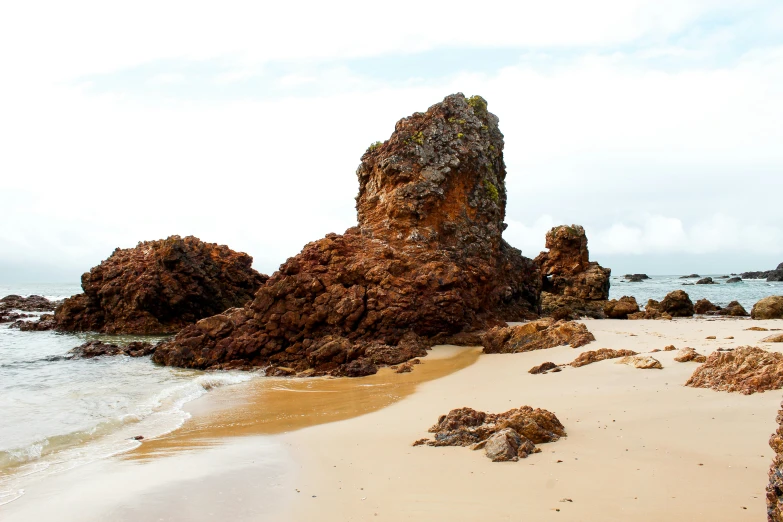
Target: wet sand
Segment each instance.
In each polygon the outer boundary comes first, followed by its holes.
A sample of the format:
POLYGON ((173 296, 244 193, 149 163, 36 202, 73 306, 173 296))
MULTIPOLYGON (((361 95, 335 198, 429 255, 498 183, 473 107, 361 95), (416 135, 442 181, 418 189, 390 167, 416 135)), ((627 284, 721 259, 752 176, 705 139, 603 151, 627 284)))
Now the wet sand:
MULTIPOLYGON (((673 362, 677 352, 657 352, 664 370, 641 370, 605 361, 548 375, 529 375, 527 369, 544 361, 567 363, 584 351, 605 347, 648 351, 668 345, 692 346, 705 355, 718 348, 757 344, 770 333, 743 331, 750 326, 783 327, 783 321, 689 319, 670 321, 585 321, 598 340, 580 349, 564 347, 512 355, 479 355, 476 349, 438 348, 409 374, 395 374, 388 370, 363 379, 259 380, 247 385, 219 389, 190 404, 193 418, 180 430, 158 440, 147 441, 136 451, 53 477, 31 487, 24 497, 0 510, 4 520, 299 520, 303 521, 388 520, 692 520, 729 521, 764 520, 764 489, 772 452, 768 445, 781 395, 778 391, 746 396, 682 386, 698 364, 673 362), (515 463, 492 463, 480 452, 462 448, 411 447, 443 413, 463 405, 498 413, 523 404, 552 410, 565 425, 569 437, 541 446, 542 452, 515 463)), ((764 344, 780 352, 780 345, 764 344)))

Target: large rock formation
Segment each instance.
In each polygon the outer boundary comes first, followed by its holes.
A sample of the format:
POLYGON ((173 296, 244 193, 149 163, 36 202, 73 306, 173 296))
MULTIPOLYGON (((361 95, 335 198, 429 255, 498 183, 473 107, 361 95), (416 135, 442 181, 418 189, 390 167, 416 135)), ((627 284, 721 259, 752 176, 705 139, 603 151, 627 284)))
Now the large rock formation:
POLYGON ((751 317, 754 319, 783 319, 783 296, 768 296, 758 301, 753 307, 751 311, 751 317))
POLYGON ((252 256, 236 252, 223 245, 203 242, 195 237, 172 236, 164 240, 141 242, 134 248, 115 250, 111 256, 82 276, 82 293, 67 299, 55 312, 56 329, 64 331, 93 331, 115 334, 162 334, 173 333, 201 319, 247 303, 267 278, 251 268, 252 256))
POLYGON ((397 360, 406 342, 403 357, 422 350, 432 336, 482 329, 505 320, 521 320, 537 316, 541 277, 534 263, 501 239, 506 204, 504 144, 497 117, 487 111, 486 101, 479 97, 468 98, 456 93, 427 109, 399 121, 390 139, 367 149, 358 168, 359 194, 357 198, 358 226, 341 235, 332 234, 305 246, 301 253, 287 260, 246 306, 209 318, 184 329, 175 339, 158 347, 153 359, 164 364, 201 368, 250 365, 281 367, 318 374, 359 375, 376 371, 367 360, 397 360), (390 357, 375 358, 383 352, 390 357))
POLYGON ((757 271, 745 272, 740 275, 744 279, 764 279, 771 282, 774 281, 783 281, 783 263, 780 263, 776 269, 767 271, 757 271))
POLYGON ((535 260, 541 271, 543 279, 543 291, 588 300, 608 300, 611 270, 602 267, 596 262, 590 262, 586 235, 583 227, 577 225, 553 227, 546 235, 546 247, 549 252, 541 252, 535 260))
POLYGON ((738 348, 732 351, 717 351, 708 356, 705 361, 693 374, 685 384, 687 386, 703 388, 710 388, 721 391, 738 392, 748 395, 753 393, 779 389, 783 388, 783 354, 775 352, 769 352, 760 348, 747 346, 738 348))

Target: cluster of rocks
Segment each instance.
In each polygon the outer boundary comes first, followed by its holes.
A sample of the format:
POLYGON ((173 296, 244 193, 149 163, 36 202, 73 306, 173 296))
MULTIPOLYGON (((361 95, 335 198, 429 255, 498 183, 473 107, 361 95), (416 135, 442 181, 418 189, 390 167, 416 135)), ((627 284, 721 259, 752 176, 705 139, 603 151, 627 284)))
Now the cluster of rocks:
POLYGON ((434 440, 422 439, 414 442, 414 446, 424 445, 433 446, 458 446, 469 447, 475 450, 484 449, 487 457, 494 462, 515 461, 541 451, 535 445, 553 442, 566 435, 565 428, 553 413, 543 409, 533 409, 527 405, 498 414, 486 413, 465 407, 451 410, 448 414, 442 415, 428 431, 434 434, 434 440))
POLYGON ((582 323, 570 321, 556 321, 551 318, 543 318, 526 324, 491 328, 482 338, 482 344, 484 348, 484 353, 490 354, 499 353, 518 353, 536 350, 552 348, 558 346, 569 345, 573 348, 581 347, 595 340, 594 335, 587 330, 586 326, 582 323))
POLYGON ((781 408, 778 412, 776 418, 777 428, 769 440, 769 445, 775 453, 773 460, 768 473, 768 477, 769 481, 766 490, 767 513, 769 522, 783 522, 783 404, 781 404, 781 408))
POLYGON ((721 307, 713 303, 706 298, 698 300, 694 306, 694 313, 701 315, 712 315, 736 317, 746 317, 749 315, 743 306, 737 301, 733 301, 724 307, 721 307))
POLYGON ((684 385, 692 387, 709 388, 720 391, 739 392, 747 395, 770 390, 777 390, 783 388, 783 354, 775 352, 770 352, 757 347, 744 346, 730 351, 716 351, 709 355, 704 362, 693 374, 684 385))
POLYGON ((23 312, 47 312, 54 311, 58 303, 37 295, 32 295, 28 297, 24 297, 17 295, 9 295, 0 299, 0 323, 12 323, 10 322, 22 323, 24 319, 34 317, 36 315, 23 312))
POLYGON ((764 279, 770 282, 775 281, 783 281, 783 263, 780 263, 776 269, 765 271, 757 271, 745 272, 740 275, 744 279, 764 279))
POLYGON ((141 357, 153 354, 156 346, 148 342, 131 342, 125 345, 120 345, 99 341, 89 341, 69 351, 68 356, 72 358, 92 358, 100 356, 108 356, 125 355, 131 357, 141 357))
POLYGON ((638 320, 641 319, 671 319, 674 317, 692 317, 694 314, 694 306, 687 293, 681 290, 676 290, 666 295, 662 301, 649 299, 644 310, 639 312, 628 315, 628 319, 638 320))

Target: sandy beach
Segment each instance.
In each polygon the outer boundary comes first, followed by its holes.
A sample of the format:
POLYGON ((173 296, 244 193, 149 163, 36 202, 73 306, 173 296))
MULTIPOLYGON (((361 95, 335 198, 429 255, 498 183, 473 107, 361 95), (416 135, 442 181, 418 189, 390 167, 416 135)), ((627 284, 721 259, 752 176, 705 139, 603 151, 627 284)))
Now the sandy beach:
POLYGON ((677 351, 653 353, 663 366, 663 370, 640 370, 609 360, 540 376, 526 373, 532 366, 548 361, 567 364, 583 351, 618 347, 645 353, 671 344, 708 354, 717 349, 756 344, 779 352, 777 345, 758 342, 769 333, 744 330, 751 326, 782 328, 781 321, 719 320, 701 318, 666 321, 584 320, 597 341, 578 349, 563 347, 510 355, 480 355, 477 348, 436 347, 410 374, 396 374, 387 368, 375 376, 356 379, 260 380, 211 393, 190 404, 191 417, 181 429, 161 439, 145 441, 138 450, 68 471, 31 484, 24 496, 0 509, 3 521, 44 520, 345 520, 678 520, 742 521, 764 519, 764 489, 773 452, 766 443, 774 429, 781 394, 773 392, 745 395, 682 386, 699 364, 674 362, 677 351), (542 452, 516 462, 492 463, 482 452, 460 447, 412 447, 412 442, 425 436, 440 415, 463 405, 494 413, 525 405, 554 411, 569 435, 556 442, 540 445, 542 452))

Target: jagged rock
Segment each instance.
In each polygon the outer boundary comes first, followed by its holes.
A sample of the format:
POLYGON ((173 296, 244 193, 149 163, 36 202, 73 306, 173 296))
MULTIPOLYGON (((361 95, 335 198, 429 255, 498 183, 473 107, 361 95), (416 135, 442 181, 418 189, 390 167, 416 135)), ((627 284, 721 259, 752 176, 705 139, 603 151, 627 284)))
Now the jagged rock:
POLYGON ((153 344, 146 342, 131 342, 126 345, 118 345, 101 341, 89 341, 67 352, 71 358, 91 358, 99 356, 105 356, 126 355, 132 357, 140 357, 152 354, 156 348, 153 344))
POLYGON ((573 367, 579 367, 604 360, 629 356, 637 355, 637 352, 631 350, 623 349, 616 350, 614 349, 603 348, 591 351, 583 352, 569 364, 573 367))
POLYGON ((232 251, 226 246, 203 242, 194 237, 172 236, 164 240, 141 242, 135 248, 115 250, 111 256, 82 276, 83 293, 67 299, 55 312, 58 331, 94 331, 106 333, 159 334, 174 333, 198 320, 247 303, 267 278, 251 268, 252 256, 232 251))
POLYGON ((397 351, 407 331, 427 340, 420 345, 430 345, 433 337, 476 331, 508 321, 532 319, 538 314, 541 277, 536 265, 501 239, 506 203, 504 145, 497 117, 488 112, 484 99, 455 94, 428 109, 399 121, 389 141, 368 148, 358 169, 359 193, 357 200, 358 225, 342 235, 331 234, 305 246, 302 252, 286 261, 245 307, 229 316, 230 325, 214 334, 198 325, 189 326, 157 349, 154 358, 157 363, 205 369, 238 360, 257 366, 285 366, 301 371, 311 368, 314 374, 348 375, 353 367, 370 368, 359 360, 381 352, 397 351), (331 356, 312 356, 327 335, 341 338, 331 356))
POLYGON ((593 334, 589 332, 583 323, 568 321, 555 321, 550 318, 546 318, 520 325, 492 328, 483 336, 484 353, 517 353, 550 348, 568 344, 573 348, 577 348, 595 340, 593 334))
POLYGON ((13 294, 3 297, 0 301, 0 314, 13 310, 17 310, 27 312, 47 312, 54 311, 59 302, 53 302, 41 296, 31 294, 28 298, 13 294))
POLYGON ((731 277, 726 280, 726 283, 729 284, 739 283, 742 282, 742 278, 738 277, 731 277))
POLYGON ((54 329, 56 325, 55 315, 51 314, 43 314, 35 321, 18 320, 9 325, 9 328, 17 328, 23 331, 45 331, 54 329))
POLYGON ((708 277, 700 279, 696 282, 697 285, 710 284, 718 284, 711 278, 713 277, 708 277))
POLYGON ((538 374, 545 373, 550 370, 558 368, 558 365, 552 362, 545 362, 541 364, 533 367, 527 373, 534 374, 538 374))
POLYGON ((731 301, 727 306, 722 308, 717 311, 717 315, 725 316, 740 317, 746 317, 749 315, 742 305, 737 301, 731 301))
POLYGON ((550 317, 556 320, 575 320, 584 317, 599 319, 607 318, 604 312, 604 306, 607 301, 588 300, 580 298, 555 294, 548 292, 541 292, 541 313, 543 316, 550 317))
POLYGON ((539 266, 543 279, 543 290, 555 294, 590 300, 608 300, 611 270, 601 267, 598 263, 589 261, 589 255, 587 247, 587 238, 583 227, 577 225, 553 227, 546 235, 546 247, 549 252, 543 252, 536 257, 535 262, 539 266))
POLYGON ((693 348, 689 347, 685 347, 680 350, 680 354, 674 358, 675 361, 680 362, 688 362, 692 361, 702 363, 706 361, 706 356, 700 354, 693 348))
POLYGON ((661 369, 663 368, 660 362, 653 357, 644 355, 632 355, 623 357, 614 364, 626 364, 638 369, 661 369))
POLYGON ((631 296, 624 296, 617 300, 608 301, 604 304, 603 309, 604 312, 607 317, 613 319, 627 319, 630 314, 639 313, 639 307, 635 298, 631 296))
POLYGON ((771 296, 760 299, 753 307, 751 313, 751 317, 754 319, 779 319, 783 318, 783 296, 771 296))
POLYGON ((775 335, 769 336, 763 339, 761 339, 761 342, 772 342, 776 343, 779 342, 783 342, 783 334, 779 334, 775 335))
POLYGON ((680 276, 680 279, 685 279, 698 278, 702 277, 698 274, 694 274, 696 273, 688 275, 682 276, 680 276))
POLYGON ((720 391, 739 392, 747 395, 768 390, 775 390, 783 388, 783 354, 775 352, 769 352, 757 347, 744 346, 731 351, 722 351, 714 352, 707 357, 706 362, 699 367, 684 385, 692 387, 709 388, 720 391))
POLYGON ((422 439, 415 442, 414 446, 422 445, 437 446, 469 446, 475 449, 485 449, 487 456, 494 461, 514 461, 540 451, 535 445, 556 441, 566 434, 564 427, 553 413, 542 409, 532 409, 528 405, 499 414, 489 414, 468 408, 453 409, 446 415, 442 415, 436 424, 430 428, 428 432, 436 434, 434 440, 422 439))
POLYGON ((766 495, 768 522, 783 522, 783 403, 776 417, 777 428, 769 440, 769 445, 775 453, 768 475, 769 481, 766 490, 766 495))
POLYGON ((698 300, 694 306, 694 312, 697 314, 702 315, 706 314, 710 312, 715 312, 720 310, 721 308, 705 298, 698 300))

